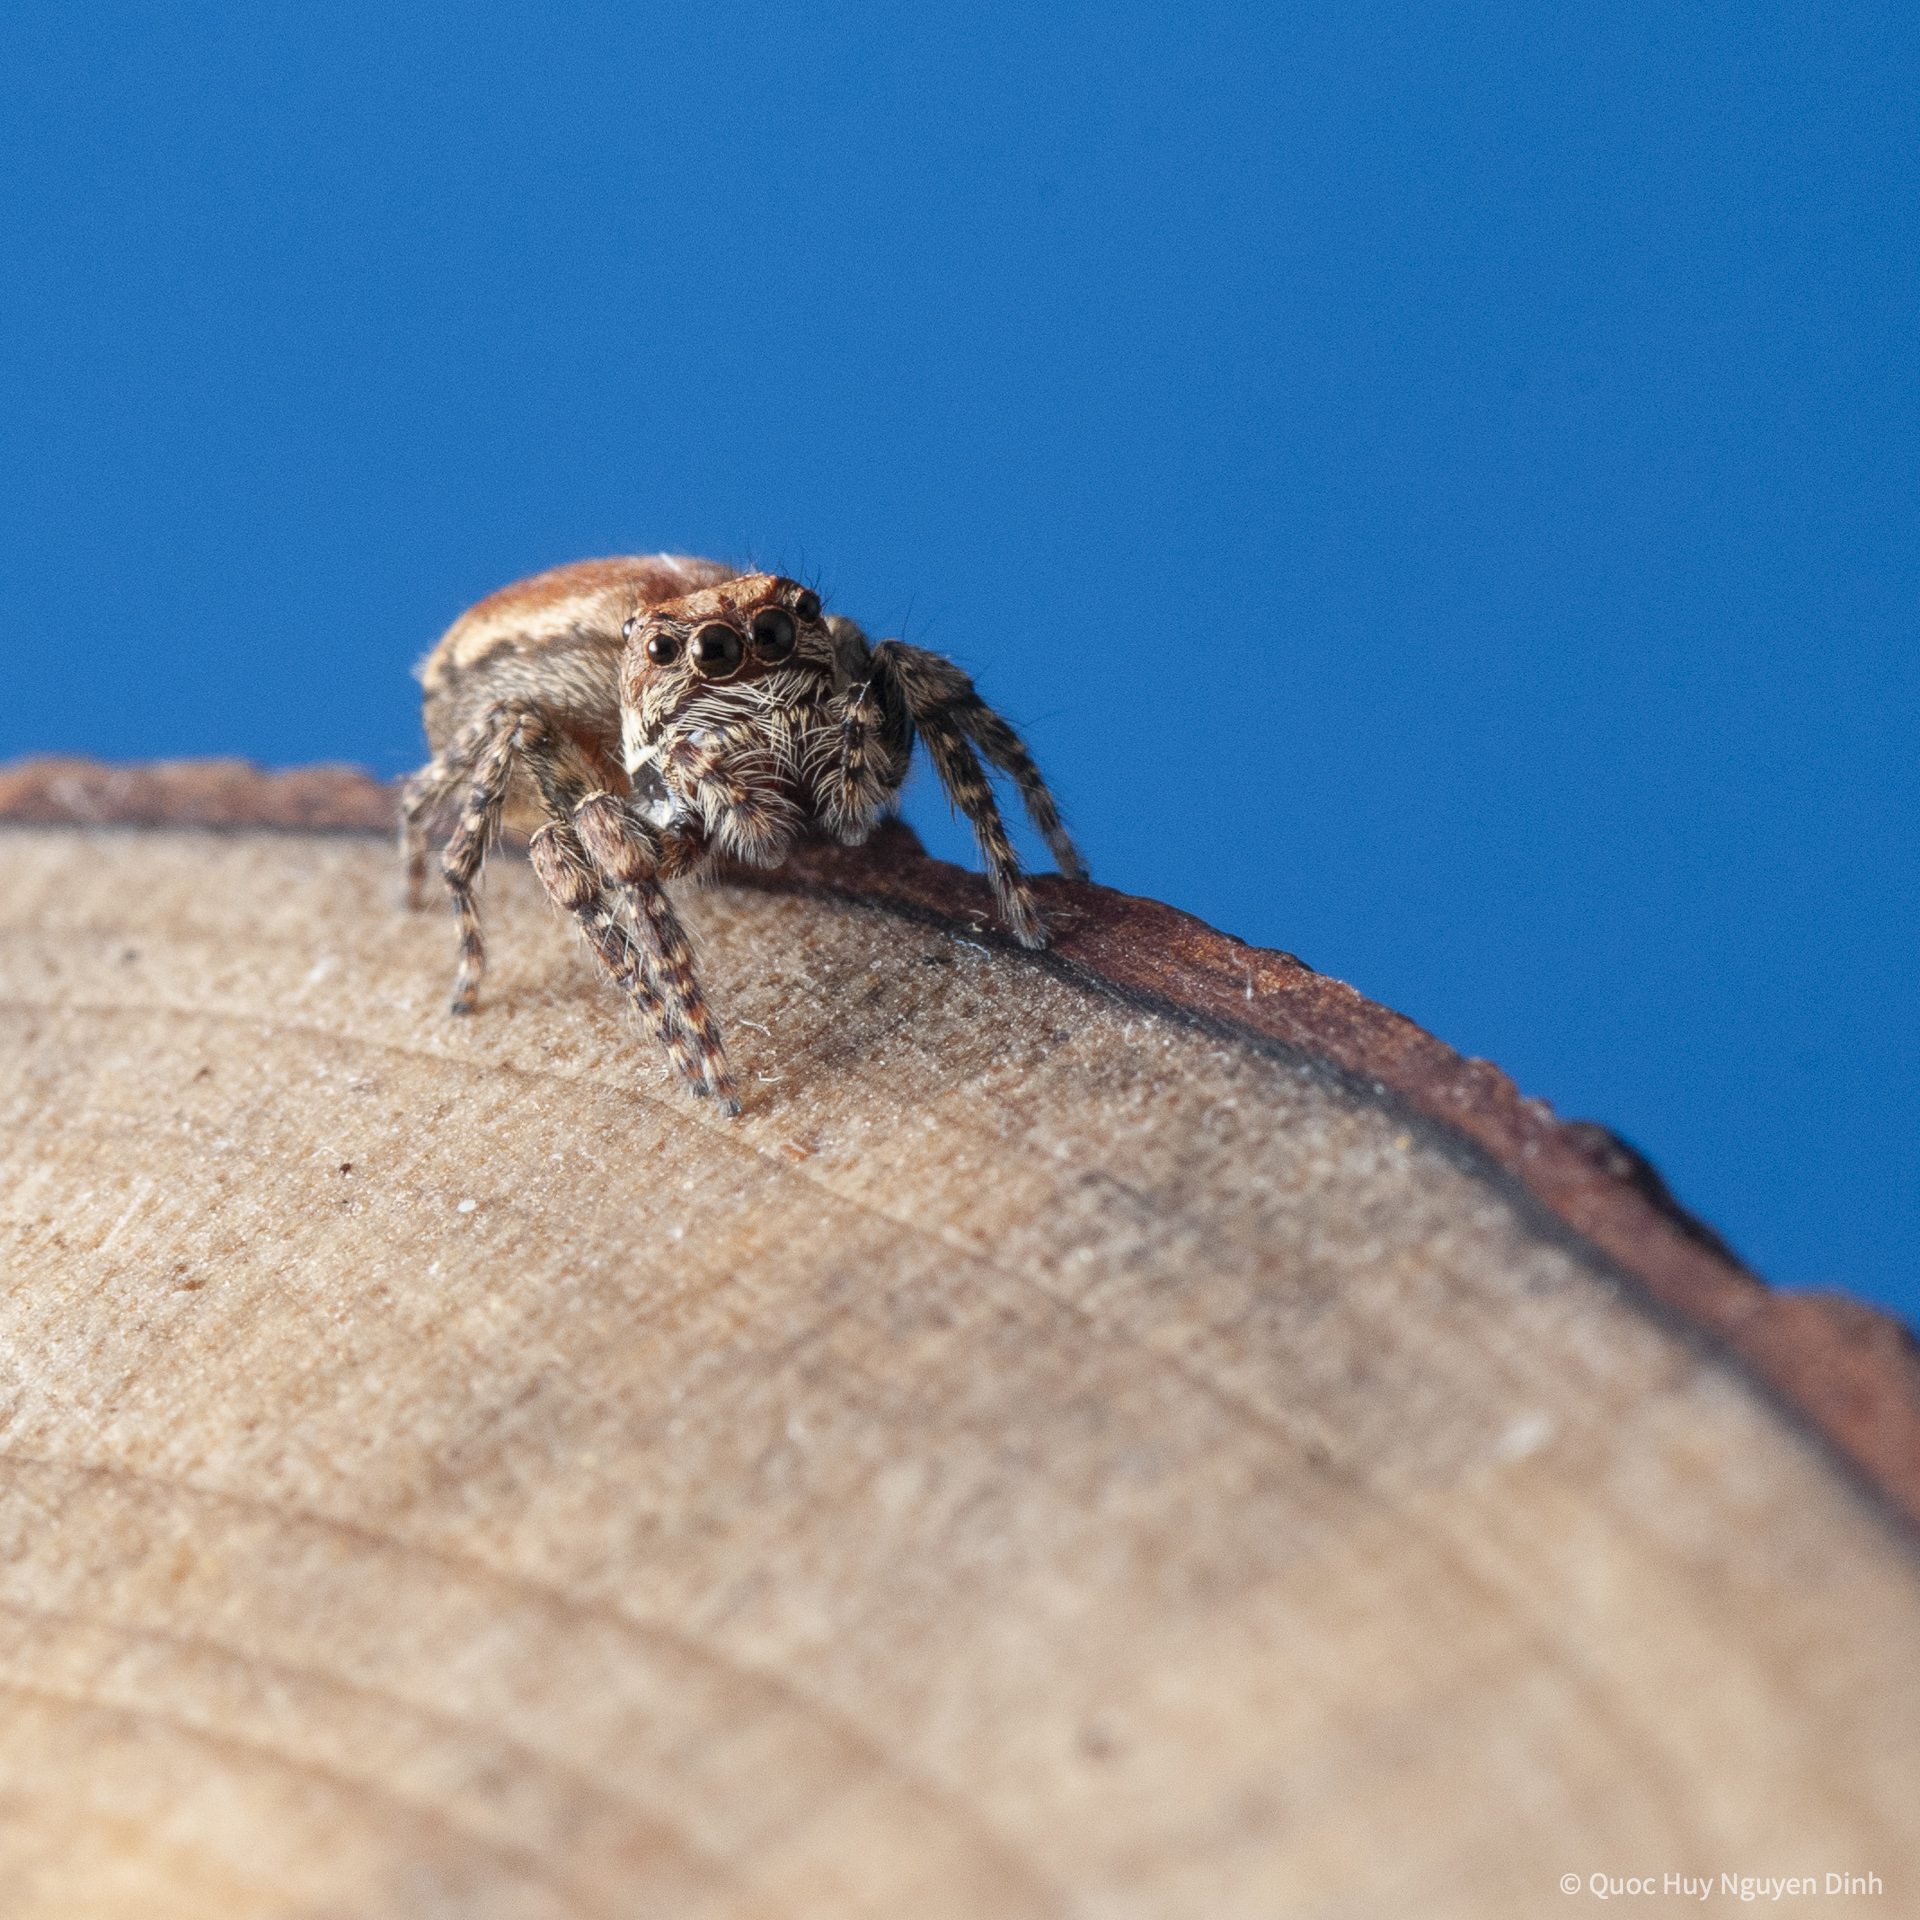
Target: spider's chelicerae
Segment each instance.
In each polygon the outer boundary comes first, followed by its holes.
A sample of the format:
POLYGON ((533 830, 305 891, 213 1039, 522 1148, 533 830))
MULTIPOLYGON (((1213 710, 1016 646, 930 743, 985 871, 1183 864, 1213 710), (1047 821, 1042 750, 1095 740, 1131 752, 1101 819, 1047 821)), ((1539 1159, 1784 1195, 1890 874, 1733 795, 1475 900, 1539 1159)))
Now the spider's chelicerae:
POLYGON ((633 1003, 687 1085, 740 1111, 720 1033, 694 974, 690 945, 660 882, 700 871, 719 855, 771 868, 810 830, 858 845, 896 800, 918 734, 952 800, 972 823, 1008 927, 1025 946, 1044 945, 1045 934, 980 760, 1010 776, 1063 874, 1081 878, 1082 866, 1039 771, 1015 731, 981 701, 967 676, 942 656, 891 639, 873 646, 853 621, 824 613, 816 592, 792 580, 674 555, 587 561, 539 574, 489 596, 455 622, 422 665, 425 722, 434 757, 403 789, 401 835, 409 904, 419 905, 428 836, 439 821, 454 819, 441 864, 460 930, 453 1012, 474 1010, 485 957, 473 893, 486 851, 504 822, 531 828, 530 860, 552 900, 574 918, 603 970, 633 1003))

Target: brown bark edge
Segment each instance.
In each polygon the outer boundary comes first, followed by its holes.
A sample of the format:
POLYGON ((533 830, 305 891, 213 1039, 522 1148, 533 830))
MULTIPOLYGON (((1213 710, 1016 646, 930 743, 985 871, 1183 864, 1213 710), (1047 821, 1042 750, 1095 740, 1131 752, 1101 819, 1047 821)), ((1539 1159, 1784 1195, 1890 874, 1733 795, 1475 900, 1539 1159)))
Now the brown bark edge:
MULTIPOLYGON (((1100 886, 1042 877, 1035 883, 1053 935, 1042 961, 1080 983, 1264 1047, 1282 1047, 1464 1139, 1682 1321, 1731 1351, 1910 1523, 1920 1527, 1920 1348, 1900 1324, 1844 1296, 1778 1293, 1726 1252, 1668 1196, 1651 1170, 1616 1150, 1589 1123, 1560 1121, 1489 1062, 1463 1057, 1413 1023, 1284 953, 1255 948, 1171 907, 1100 886)), ((397 790, 352 767, 320 765, 271 773, 240 760, 179 761, 117 767, 80 758, 37 758, 0 769, 0 823, 388 833, 393 828, 397 790)), ((986 879, 926 855, 910 828, 894 823, 859 850, 818 843, 800 848, 776 875, 737 874, 748 885, 817 890, 962 928, 973 927, 982 942, 1019 951, 999 935, 986 879)))

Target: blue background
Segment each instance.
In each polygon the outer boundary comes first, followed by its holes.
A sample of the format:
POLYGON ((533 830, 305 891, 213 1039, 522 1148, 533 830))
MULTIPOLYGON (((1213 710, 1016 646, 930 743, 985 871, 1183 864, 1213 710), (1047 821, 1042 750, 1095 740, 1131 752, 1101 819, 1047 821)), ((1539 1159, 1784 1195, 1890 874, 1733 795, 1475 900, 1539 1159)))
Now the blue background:
MULTIPOLYGON (((464 604, 520 573, 583 555, 671 547, 801 571, 857 619, 958 655, 1031 737, 1101 877, 1300 955, 1514 1073, 1523 1090, 1622 1129, 1776 1282, 1847 1287, 1920 1318, 1916 961, 1916 36, 1906 8, 1791 5, 1363 6, 776 8, 10 7, 0 28, 0 592, 7 681, 0 750, 356 759, 393 774, 421 755, 410 665, 464 604)), ((908 810, 937 851, 966 853, 925 777, 908 810)))

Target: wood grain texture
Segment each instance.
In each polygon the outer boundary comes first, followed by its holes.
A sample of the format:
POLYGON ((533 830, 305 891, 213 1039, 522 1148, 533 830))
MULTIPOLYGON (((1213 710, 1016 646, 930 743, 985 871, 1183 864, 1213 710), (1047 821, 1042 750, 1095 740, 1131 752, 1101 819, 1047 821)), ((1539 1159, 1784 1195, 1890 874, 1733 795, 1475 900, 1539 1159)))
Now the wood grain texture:
MULTIPOLYGON (((1314 1063, 1446 1130, 1610 1258, 1634 1287, 1740 1361, 1920 1535, 1920 1346, 1900 1324, 1842 1295, 1772 1291, 1673 1200, 1657 1173, 1592 1121, 1563 1122, 1488 1061, 1463 1057, 1410 1021, 1286 954, 1257 950, 1173 908, 1097 886, 1070 887, 1038 875, 1054 932, 1044 963, 1082 984, 1245 1045, 1314 1063)), ((46 756, 0 767, 0 822, 392 832, 398 793, 351 766, 315 766, 270 772, 238 759, 121 765, 46 756)), ((947 927, 967 925, 978 940, 998 947, 991 890, 982 878, 928 857, 910 831, 895 822, 860 849, 804 843, 777 874, 737 872, 740 883, 871 903, 947 927)))
MULTIPOLYGON (((1565 1910, 1561 1873, 1875 1871, 1894 1910, 1920 1886, 1920 1580, 1910 1539, 1720 1347, 1500 1168, 1487 1149, 1333 1062, 1148 1009, 1073 969, 1000 951, 969 927, 812 894, 726 886, 683 897, 750 1098, 732 1126, 669 1087, 513 859, 488 881, 494 969, 478 1020, 446 1020, 447 924, 395 912, 388 850, 349 836, 48 828, 0 832, 5 1451, 0 1467, 0 1910, 18 1914, 1522 1915, 1565 1910)), ((1281 956, 1251 955, 1256 1000, 1291 991, 1281 956)))

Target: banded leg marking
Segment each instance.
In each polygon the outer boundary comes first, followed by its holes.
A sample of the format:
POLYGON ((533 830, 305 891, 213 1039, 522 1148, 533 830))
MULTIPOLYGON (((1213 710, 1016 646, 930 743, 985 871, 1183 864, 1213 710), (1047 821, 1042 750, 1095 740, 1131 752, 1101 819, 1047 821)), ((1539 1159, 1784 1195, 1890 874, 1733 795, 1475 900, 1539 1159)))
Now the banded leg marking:
POLYGON ((699 1057, 662 993, 648 950, 631 936, 605 892, 572 825, 552 819, 534 834, 529 849, 532 864, 550 898, 574 919, 600 966, 635 1006, 654 1041, 667 1053, 674 1069, 699 1093, 709 1090, 700 1079, 699 1057))
POLYGON ((573 809, 573 820, 585 849, 599 869, 628 892, 650 950, 649 957, 674 1030, 675 1062, 696 1092, 712 1092, 729 1113, 738 1114, 740 1105, 719 1029, 697 980, 690 943, 659 882, 659 873, 669 845, 614 795, 600 791, 589 794, 573 809))
POLYGON ((822 808, 834 833, 845 844, 862 845, 890 795, 897 790, 900 780, 885 740, 886 714, 870 680, 849 691, 839 731, 837 760, 819 785, 822 808))
POLYGON ((951 800, 971 822, 1005 921, 1021 944, 1035 948, 1045 943, 1034 896, 1026 883, 984 771, 972 746, 943 710, 916 717, 918 729, 951 800))
POLYGON ((450 1010, 457 1015, 473 1012, 485 966, 485 944, 472 892, 492 840, 496 837, 518 750, 530 735, 537 737, 538 719, 524 711, 498 710, 485 723, 492 740, 481 753, 463 814, 444 851, 441 864, 459 929, 459 962, 450 1010))

